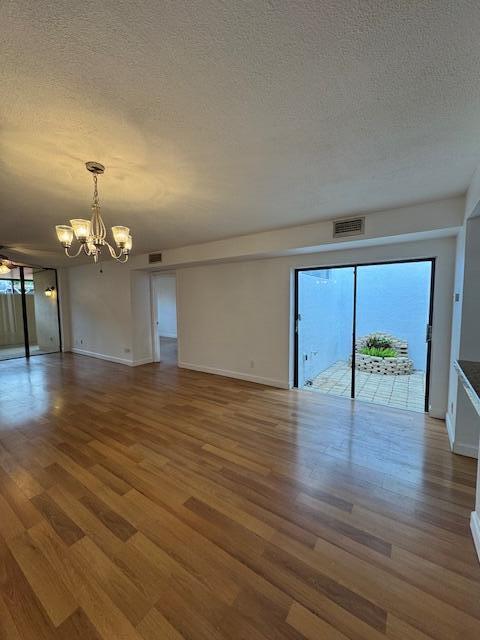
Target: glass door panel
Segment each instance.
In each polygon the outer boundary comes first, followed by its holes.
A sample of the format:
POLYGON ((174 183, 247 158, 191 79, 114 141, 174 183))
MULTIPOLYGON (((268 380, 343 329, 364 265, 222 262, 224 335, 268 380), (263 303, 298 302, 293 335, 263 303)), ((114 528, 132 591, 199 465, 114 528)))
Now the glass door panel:
POLYGON ((351 361, 354 312, 354 285, 355 269, 351 267, 338 267, 338 268, 304 270, 297 271, 297 386, 327 394, 352 397, 352 376, 351 361))
POLYGON ((22 302, 20 272, 18 267, 5 274, 0 274, 0 360, 22 357, 25 355, 22 302))
POLYGON ((358 266, 357 273, 357 298, 355 366, 355 395, 357 399, 415 411, 425 411, 428 345, 426 339, 430 313, 432 260, 358 266))
POLYGON ((29 352, 30 356, 56 352, 60 351, 60 342, 57 299, 56 274, 54 269, 33 268, 27 271, 25 267, 25 295, 28 324, 28 330, 29 352))

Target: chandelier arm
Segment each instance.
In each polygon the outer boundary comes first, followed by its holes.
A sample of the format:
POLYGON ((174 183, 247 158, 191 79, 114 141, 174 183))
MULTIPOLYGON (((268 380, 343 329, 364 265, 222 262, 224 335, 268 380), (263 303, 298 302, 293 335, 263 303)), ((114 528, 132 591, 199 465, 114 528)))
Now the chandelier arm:
POLYGON ((124 251, 121 247, 117 256, 114 249, 108 242, 105 242, 110 252, 112 258, 121 263, 125 263, 128 261, 129 255, 129 254, 124 252, 124 251))
POLYGON ((75 258, 79 256, 84 246, 85 245, 81 244, 80 245, 77 252, 75 254, 71 255, 68 251, 69 247, 65 247, 64 250, 67 257, 71 258, 75 258))
POLYGON ((104 240, 106 236, 106 232, 107 233, 105 225, 101 216, 100 214, 99 217, 99 218, 101 226, 102 239, 104 240))
POLYGON ((111 257, 117 260, 122 257, 123 251, 121 248, 118 256, 115 252, 115 249, 113 248, 111 244, 106 241, 105 242, 110 252, 111 256, 111 257))

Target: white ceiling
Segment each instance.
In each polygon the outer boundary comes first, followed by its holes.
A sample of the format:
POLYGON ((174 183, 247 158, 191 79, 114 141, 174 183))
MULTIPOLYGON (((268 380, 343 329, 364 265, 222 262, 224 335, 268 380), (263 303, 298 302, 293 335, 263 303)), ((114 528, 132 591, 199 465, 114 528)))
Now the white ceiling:
POLYGON ((52 227, 73 217, 88 217, 92 182, 82 163, 95 159, 108 166, 99 188, 107 225, 124 224, 131 226, 137 253, 318 220, 352 212, 387 208, 464 192, 480 156, 480 3, 475 0, 418 0, 231 1, 171 2, 118 0, 70 2, 19 0, 1 3, 0 24, 2 45, 0 70, 1 106, 0 244, 10 245, 40 263, 59 264, 61 251, 52 227))

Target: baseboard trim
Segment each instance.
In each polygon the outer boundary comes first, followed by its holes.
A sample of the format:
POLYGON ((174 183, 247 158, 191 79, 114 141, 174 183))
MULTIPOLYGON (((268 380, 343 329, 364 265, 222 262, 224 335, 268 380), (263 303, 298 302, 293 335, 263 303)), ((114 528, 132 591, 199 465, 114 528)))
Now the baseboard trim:
POLYGON ((169 333, 166 333, 159 335, 159 338, 177 338, 177 334, 169 333))
POLYGON ((182 368, 225 377, 243 380, 255 383, 278 388, 286 389, 290 388, 288 382, 264 377, 247 374, 240 372, 215 368, 184 362, 178 362, 178 366, 182 368))
POLYGON ((468 445, 460 443, 454 443, 453 448, 453 452, 457 454, 476 459, 478 459, 478 447, 472 445, 468 445))
POLYGON ((428 415, 433 418, 441 420, 446 420, 446 413, 444 412, 440 412, 433 409, 431 409, 428 411, 428 415))
POLYGON ((71 352, 80 355, 99 359, 115 363, 133 367, 153 362, 152 358, 150 357, 137 360, 126 359, 90 351, 73 347, 75 348, 71 348, 71 352))
POLYGON ((452 416, 448 411, 445 418, 447 432, 449 440, 451 451, 457 454, 476 459, 478 459, 479 453, 478 447, 474 445, 469 445, 460 443, 455 441, 455 435, 452 422, 452 416))
POLYGON ((154 362, 153 357, 149 356, 151 357, 147 357, 130 362, 129 366, 138 366, 146 364, 149 364, 154 362))
POLYGON ((451 416, 449 412, 448 411, 445 417, 445 418, 447 433, 449 440, 451 450, 454 451, 454 433, 453 426, 451 420, 451 416))
POLYGON ((470 524, 471 531, 475 547, 479 559, 480 561, 480 518, 477 512, 475 511, 471 513, 470 524))

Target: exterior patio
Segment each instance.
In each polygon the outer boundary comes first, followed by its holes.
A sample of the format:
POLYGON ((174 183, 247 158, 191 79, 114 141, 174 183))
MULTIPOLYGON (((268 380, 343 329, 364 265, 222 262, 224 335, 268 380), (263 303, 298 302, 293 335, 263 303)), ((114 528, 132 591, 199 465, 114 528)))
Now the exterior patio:
MULTIPOLYGON (((356 370, 356 399, 419 412, 424 412, 425 384, 425 376, 423 371, 416 370, 412 373, 407 375, 384 375, 356 370)), ((348 363, 344 361, 337 361, 314 378, 310 383, 305 384, 304 388, 322 393, 346 397, 350 397, 351 369, 348 363)))

